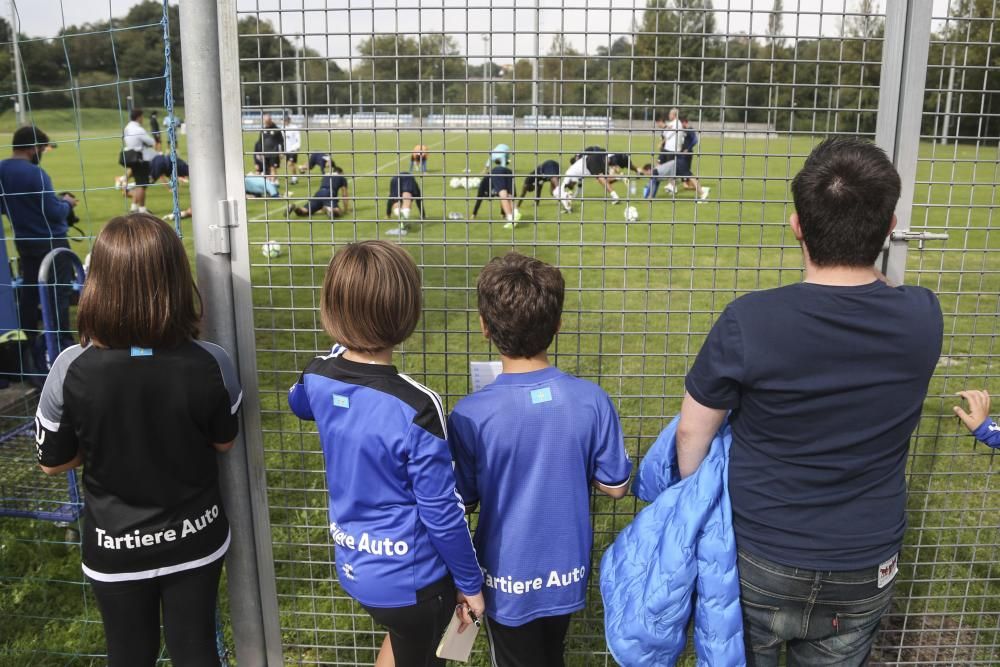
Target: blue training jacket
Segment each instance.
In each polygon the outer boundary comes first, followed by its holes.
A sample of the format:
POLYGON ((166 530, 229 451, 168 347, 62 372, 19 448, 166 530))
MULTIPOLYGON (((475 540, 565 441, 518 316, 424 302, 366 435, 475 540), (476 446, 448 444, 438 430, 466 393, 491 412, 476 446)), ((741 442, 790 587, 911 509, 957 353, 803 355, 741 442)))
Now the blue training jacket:
POLYGON ((627 667, 673 665, 684 650, 694 594, 694 638, 699 667, 738 667, 746 664, 743 636, 736 548, 728 489, 728 454, 732 439, 730 426, 726 422, 712 441, 708 455, 693 475, 681 481, 676 459, 676 431, 679 418, 675 418, 662 432, 641 463, 634 488, 635 496, 653 504, 643 509, 619 535, 602 558, 600 584, 604 601, 607 644, 616 660, 627 667))

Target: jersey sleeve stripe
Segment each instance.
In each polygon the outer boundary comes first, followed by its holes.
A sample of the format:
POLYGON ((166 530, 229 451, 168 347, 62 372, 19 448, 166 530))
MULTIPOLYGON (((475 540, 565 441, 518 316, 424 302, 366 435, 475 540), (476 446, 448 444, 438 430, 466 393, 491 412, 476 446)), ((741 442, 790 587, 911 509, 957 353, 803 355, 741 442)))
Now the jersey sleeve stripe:
POLYGON ((60 423, 48 419, 43 415, 40 406, 36 413, 36 418, 45 429, 51 432, 58 432, 60 428, 60 423))
POLYGON ((236 414, 240 407, 243 399, 243 394, 242 389, 231 407, 231 414, 234 415, 236 414))
POLYGON ((430 397, 437 412, 445 439, 447 439, 447 426, 444 414, 443 406, 440 397, 433 391, 421 384, 417 382, 405 374, 399 372, 400 377, 430 397))
POLYGON ((631 474, 623 481, 612 483, 607 483, 595 478, 598 483, 605 487, 610 488, 621 488, 627 485, 631 478, 631 474))
MULTIPOLYGON (((207 341, 195 340, 194 343, 211 354, 214 359, 222 377, 223 383, 229 395, 233 405, 238 408, 242 395, 242 389, 239 383, 237 371, 225 349, 218 345, 207 341)), ((233 411, 235 414, 235 407, 233 411)))

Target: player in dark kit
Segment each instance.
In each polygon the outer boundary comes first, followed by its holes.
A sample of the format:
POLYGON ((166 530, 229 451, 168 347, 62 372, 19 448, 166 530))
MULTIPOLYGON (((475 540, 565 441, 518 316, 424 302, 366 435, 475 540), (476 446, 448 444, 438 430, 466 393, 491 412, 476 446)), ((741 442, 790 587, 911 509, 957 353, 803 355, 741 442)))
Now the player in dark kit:
POLYGON ((476 202, 470 219, 475 219, 484 200, 493 197, 499 198, 502 211, 507 221, 503 228, 511 228, 515 227, 520 216, 515 207, 513 198, 514 184, 512 172, 509 168, 497 164, 491 170, 490 174, 483 178, 479 183, 476 202))
POLYGON ((388 230, 387 234, 395 236, 405 236, 408 232, 409 222, 412 207, 415 205, 422 219, 423 216, 422 203, 422 195, 419 185, 413 175, 405 171, 391 178, 389 189, 389 197, 386 208, 386 216, 395 217, 401 221, 398 228, 388 230))
POLYGON ((515 209, 519 203, 524 201, 528 193, 534 192, 536 207, 540 200, 542 188, 546 180, 550 185, 550 191, 554 197, 559 185, 559 177, 561 173, 561 168, 558 162, 554 160, 547 160, 540 164, 525 178, 521 193, 519 197, 519 201, 515 203, 515 209))
POLYGON ((338 167, 334 167, 334 173, 323 177, 320 186, 305 206, 290 205, 288 211, 300 217, 310 216, 321 211, 325 211, 334 218, 339 218, 348 212, 349 188, 347 179, 342 175, 343 171, 338 167))
POLYGON ((279 129, 269 114, 264 114, 262 118, 263 128, 254 147, 254 161, 258 172, 270 177, 275 177, 280 163, 280 157, 284 150, 285 141, 283 132, 279 129))
MULTIPOLYGON (((172 165, 170 157, 166 155, 157 155, 150 161, 149 174, 150 182, 154 183, 162 179, 169 179, 172 172, 172 165)), ((179 157, 176 159, 177 169, 177 178, 185 183, 189 178, 189 168, 188 163, 179 157)))

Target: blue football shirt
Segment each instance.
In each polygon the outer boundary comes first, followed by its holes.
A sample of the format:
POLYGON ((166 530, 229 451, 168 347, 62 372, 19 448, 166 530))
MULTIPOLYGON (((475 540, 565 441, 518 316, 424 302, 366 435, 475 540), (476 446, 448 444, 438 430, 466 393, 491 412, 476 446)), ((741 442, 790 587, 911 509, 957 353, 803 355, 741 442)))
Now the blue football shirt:
POLYGON ((340 583, 351 596, 370 607, 401 607, 415 604, 417 591, 451 574, 459 591, 469 594, 479 593, 483 579, 473 550, 462 499, 456 491, 452 460, 445 437, 445 419, 438 395, 387 365, 356 363, 339 356, 344 350, 338 346, 330 355, 314 359, 288 394, 289 406, 299 418, 316 421, 323 449, 329 495, 330 534, 334 543, 340 583))
POLYGON ((505 625, 520 626, 538 617, 568 614, 584 607, 593 538, 589 512, 592 481, 614 488, 628 484, 632 465, 625 450, 618 416, 608 395, 597 385, 551 368, 520 374, 501 374, 494 383, 458 402, 449 419, 449 440, 454 456, 459 491, 469 504, 480 502, 479 519, 474 541, 486 581, 484 589, 488 615, 505 625))

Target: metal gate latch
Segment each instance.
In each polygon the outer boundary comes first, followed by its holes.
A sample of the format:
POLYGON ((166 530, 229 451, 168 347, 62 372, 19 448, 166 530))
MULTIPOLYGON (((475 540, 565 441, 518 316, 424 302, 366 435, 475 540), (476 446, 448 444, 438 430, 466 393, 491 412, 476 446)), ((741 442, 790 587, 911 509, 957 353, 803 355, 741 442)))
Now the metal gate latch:
POLYGON ((936 240, 947 240, 950 236, 946 233, 938 233, 907 230, 903 231, 893 231, 890 236, 892 241, 901 241, 905 242, 918 241, 918 249, 923 249, 925 241, 936 240))

